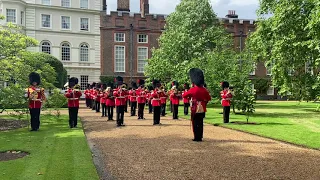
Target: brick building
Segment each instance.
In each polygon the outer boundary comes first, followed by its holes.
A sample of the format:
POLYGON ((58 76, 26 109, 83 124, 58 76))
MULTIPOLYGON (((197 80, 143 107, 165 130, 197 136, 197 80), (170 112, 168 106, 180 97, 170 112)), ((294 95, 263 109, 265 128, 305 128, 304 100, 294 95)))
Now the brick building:
MULTIPOLYGON (((144 78, 144 65, 146 64, 146 60, 151 57, 151 50, 153 47, 158 48, 158 39, 164 29, 166 15, 154 14, 149 14, 149 0, 140 0, 140 13, 130 13, 130 0, 118 0, 117 11, 111 11, 110 14, 106 14, 106 4, 104 3, 104 10, 101 14, 101 59, 101 76, 107 76, 114 77, 119 75, 123 77, 125 82, 135 81, 140 78, 144 78)), ((242 51, 245 46, 245 41, 249 33, 255 31, 255 20, 245 19, 239 19, 235 12, 236 11, 229 11, 225 18, 219 18, 228 33, 232 33, 234 40, 234 48, 238 51, 242 51)), ((270 67, 266 68, 263 62, 255 65, 255 72, 250 73, 249 78, 252 79, 265 79, 270 80, 271 72, 270 67)), ((267 98, 273 99, 277 97, 274 90, 271 86, 267 92, 267 98)))

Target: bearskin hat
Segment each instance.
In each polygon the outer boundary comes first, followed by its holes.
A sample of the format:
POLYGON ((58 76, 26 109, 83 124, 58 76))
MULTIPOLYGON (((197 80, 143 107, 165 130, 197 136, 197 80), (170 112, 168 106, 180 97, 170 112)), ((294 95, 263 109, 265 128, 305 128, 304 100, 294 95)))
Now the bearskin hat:
POLYGON ((78 78, 74 77, 71 77, 69 80, 69 87, 72 88, 76 85, 78 84, 78 78))
POLYGON ((193 68, 191 69, 190 69, 189 73, 191 81, 191 82, 197 86, 203 86, 204 84, 204 75, 202 70, 197 68, 193 68))
POLYGON ((132 89, 137 89, 138 87, 136 82, 131 82, 131 85, 132 89))
POLYGON ((138 79, 138 84, 139 86, 143 86, 145 83, 146 82, 142 79, 138 79))
POLYGON ((161 86, 161 82, 158 80, 153 80, 153 82, 152 83, 154 88, 157 88, 161 86))
POLYGON ((89 84, 88 83, 86 88, 89 89, 91 88, 91 85, 89 84))
POLYGON ((227 88, 229 88, 229 83, 227 81, 223 81, 221 84, 222 89, 227 88))
POLYGON ((107 82, 107 87, 110 87, 112 90, 114 88, 114 84, 110 82, 108 84, 107 82))
POLYGON ((184 89, 190 89, 190 87, 188 83, 185 83, 184 85, 184 89))
POLYGON ((104 91, 107 87, 107 84, 102 84, 101 87, 104 91))
POLYGON ((38 86, 39 84, 40 86, 41 81, 40 76, 38 73, 34 72, 33 72, 29 74, 29 81, 32 86, 33 82, 36 82, 38 86))
POLYGON ((123 78, 120 76, 116 77, 115 80, 114 78, 115 84, 119 86, 123 84, 123 78))
POLYGON ((154 90, 153 86, 148 86, 148 90, 150 91, 154 90))

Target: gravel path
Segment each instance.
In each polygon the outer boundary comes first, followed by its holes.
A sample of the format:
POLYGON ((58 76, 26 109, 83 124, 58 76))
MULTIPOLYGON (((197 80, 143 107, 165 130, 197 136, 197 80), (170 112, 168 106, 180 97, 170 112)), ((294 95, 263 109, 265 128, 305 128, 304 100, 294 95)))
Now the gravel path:
POLYGON ((204 130, 204 142, 194 142, 190 140, 193 138, 190 126, 190 122, 181 120, 175 121, 168 117, 161 119, 162 126, 152 126, 152 115, 146 114, 146 120, 137 120, 137 117, 129 117, 129 113, 125 113, 125 121, 126 127, 117 128, 114 121, 107 121, 106 118, 100 118, 101 114, 82 107, 78 114, 82 117, 87 138, 95 156, 99 159, 98 163, 98 169, 102 179, 135 179, 139 180, 174 179, 247 179, 264 179, 268 180, 273 179, 306 179, 315 180, 320 179, 320 151, 306 149, 264 138, 210 125, 205 125, 204 130))

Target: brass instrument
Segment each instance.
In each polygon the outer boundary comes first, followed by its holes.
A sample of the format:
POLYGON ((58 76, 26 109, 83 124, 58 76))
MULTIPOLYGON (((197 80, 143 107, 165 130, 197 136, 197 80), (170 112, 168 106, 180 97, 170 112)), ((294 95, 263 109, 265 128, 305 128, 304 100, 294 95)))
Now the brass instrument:
POLYGON ((39 89, 41 88, 36 88, 35 90, 32 88, 30 87, 25 90, 26 92, 26 97, 30 98, 28 99, 33 101, 45 101, 46 99, 45 92, 44 94, 44 90, 43 88, 39 89), (41 94, 41 99, 39 100, 38 97, 38 93, 40 92, 41 94), (29 97, 28 95, 29 92, 29 97))
POLYGON ((79 86, 78 84, 74 86, 73 90, 74 92, 78 92, 82 90, 79 89, 81 89, 80 84, 79 86))

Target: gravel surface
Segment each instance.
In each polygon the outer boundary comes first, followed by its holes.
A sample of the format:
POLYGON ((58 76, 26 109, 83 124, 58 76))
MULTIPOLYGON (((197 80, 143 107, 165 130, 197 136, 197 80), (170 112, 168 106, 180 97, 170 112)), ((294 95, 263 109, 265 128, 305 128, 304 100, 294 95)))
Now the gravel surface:
POLYGON ((129 113, 125 113, 125 127, 116 128, 116 121, 107 121, 107 118, 100 118, 101 114, 97 113, 85 108, 81 108, 79 114, 82 118, 87 138, 92 147, 96 148, 93 152, 95 157, 98 157, 103 163, 96 163, 100 172, 101 179, 138 179, 136 180, 176 179, 264 179, 268 180, 273 179, 306 179, 315 180, 320 179, 320 151, 307 149, 252 135, 210 125, 205 125, 204 130, 204 142, 196 142, 190 141, 193 137, 190 125, 190 121, 180 120, 176 121, 169 117, 161 118, 161 126, 153 126, 152 115, 145 114, 146 120, 137 120, 137 117, 130 117, 129 113))

